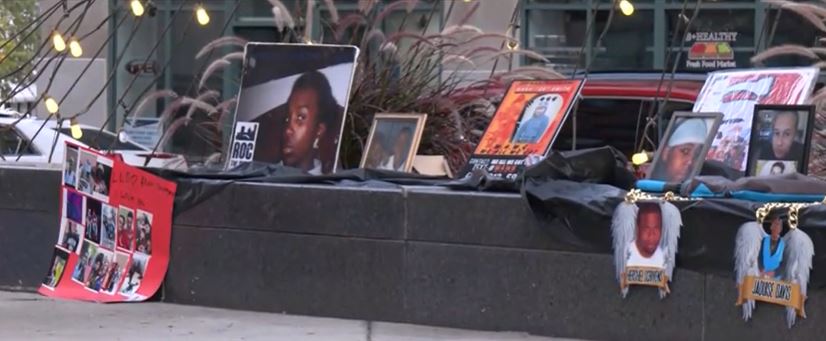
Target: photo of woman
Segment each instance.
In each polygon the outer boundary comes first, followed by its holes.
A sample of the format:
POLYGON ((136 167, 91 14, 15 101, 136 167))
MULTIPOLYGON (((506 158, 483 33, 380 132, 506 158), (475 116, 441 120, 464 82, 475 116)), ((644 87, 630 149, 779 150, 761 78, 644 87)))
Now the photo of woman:
POLYGON ((314 175, 332 173, 336 166, 340 138, 358 49, 351 46, 275 44, 249 43, 246 48, 244 73, 236 113, 236 122, 255 122, 259 124, 253 157, 254 161, 283 165, 314 175))

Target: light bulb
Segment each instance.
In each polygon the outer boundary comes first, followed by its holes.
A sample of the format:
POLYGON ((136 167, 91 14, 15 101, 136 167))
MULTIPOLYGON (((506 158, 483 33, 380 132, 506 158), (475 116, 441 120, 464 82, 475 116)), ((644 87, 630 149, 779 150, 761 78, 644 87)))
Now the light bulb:
POLYGON ((144 7, 142 3, 138 0, 132 0, 130 4, 132 12, 135 16, 139 17, 143 15, 144 13, 144 7))
POLYGON ((198 5, 196 9, 196 18, 199 24, 203 26, 208 24, 210 22, 210 18, 207 12, 202 5, 198 5))
POLYGON ((70 125, 71 135, 74 139, 79 139, 83 137, 83 132, 81 128, 77 122, 74 118, 70 120, 71 127, 70 125))
POLYGON ((621 0, 619 3, 619 7, 621 11, 624 15, 629 16, 633 14, 634 12, 634 5, 628 0, 621 0))
POLYGON ((51 114, 54 114, 58 112, 59 108, 59 106, 55 99, 51 97, 47 97, 44 103, 48 112, 51 114))
POLYGON ((65 41, 61 35, 57 32, 54 32, 52 40, 53 40, 53 44, 56 51, 61 52, 65 50, 66 49, 66 45, 65 41))
POLYGON ((128 141, 128 136, 126 132, 124 131, 120 131, 118 135, 118 138, 119 142, 123 143, 127 143, 128 141))
POLYGON ((82 48, 78 41, 76 39, 72 39, 69 44, 69 47, 71 55, 75 57, 81 57, 83 52, 82 48))
POLYGON ((643 151, 642 152, 632 155, 632 163, 637 166, 641 165, 649 161, 649 157, 647 152, 643 151))

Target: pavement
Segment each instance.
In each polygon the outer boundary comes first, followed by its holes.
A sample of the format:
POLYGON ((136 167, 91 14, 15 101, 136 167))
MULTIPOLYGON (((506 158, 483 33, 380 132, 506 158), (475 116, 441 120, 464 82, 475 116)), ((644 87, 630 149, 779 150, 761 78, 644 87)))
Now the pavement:
POLYGON ((484 332, 403 324, 254 312, 208 308, 153 302, 113 304, 103 304, 57 300, 30 293, 0 291, 0 340, 145 340, 149 339, 172 340, 233 340, 346 341, 422 341, 426 340, 489 341, 543 341, 563 339, 532 336, 524 333, 504 332, 484 332))

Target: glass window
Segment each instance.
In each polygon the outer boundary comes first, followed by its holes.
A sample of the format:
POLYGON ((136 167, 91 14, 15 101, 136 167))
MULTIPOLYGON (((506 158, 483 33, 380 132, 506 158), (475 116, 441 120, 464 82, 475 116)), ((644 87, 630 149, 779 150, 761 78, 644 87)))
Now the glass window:
POLYGON ((10 130, 8 126, 0 126, 0 155, 8 156, 11 155, 37 155, 37 154, 30 144, 12 127, 10 130))
MULTIPOLYGON (((610 26, 599 46, 595 48, 591 70, 641 70, 653 68, 654 22, 654 13, 650 10, 637 10, 634 15, 626 16, 616 12, 610 26)), ((609 11, 599 11, 596 16, 596 23, 593 34, 595 44, 598 38, 608 23, 609 11)))
MULTIPOLYGON (((76 140, 92 148, 99 150, 127 150, 142 151, 146 149, 132 143, 121 143, 115 135, 105 131, 101 132, 97 129, 87 128, 82 128, 83 134, 81 138, 76 140)), ((71 136, 70 128, 60 128, 59 133, 66 135, 71 136)))
MULTIPOLYGON (((172 50, 172 61, 167 72, 172 71, 172 84, 168 84, 178 95, 193 95, 197 90, 200 75, 195 74, 202 66, 223 55, 226 51, 216 50, 210 60, 203 59, 194 59, 198 52, 210 42, 223 36, 222 31, 225 19, 223 11, 210 11, 210 24, 201 26, 194 22, 194 11, 186 10, 174 18, 170 34, 172 50)), ((221 90, 223 86, 223 79, 220 72, 211 76, 206 83, 205 88, 221 90)), ((169 14, 175 15, 174 11, 169 14)))
POLYGON ((586 43, 587 17, 587 12, 583 10, 530 10, 528 16, 528 40, 527 44, 529 48, 543 55, 550 60, 550 66, 561 72, 572 72, 578 63, 584 66, 584 52, 580 56, 581 47, 586 43))
MULTIPOLYGON (((633 154, 638 143, 642 136, 647 115, 658 112, 656 101, 645 99, 621 99, 585 98, 578 105, 576 114, 577 130, 577 149, 598 147, 609 145, 619 150, 626 155, 633 154)), ((689 103, 675 102, 668 102, 663 112, 663 116, 659 122, 659 129, 649 130, 650 136, 656 143, 660 137, 656 135, 665 128, 674 111, 690 111, 693 105, 689 103)), ((574 118, 572 114, 567 119, 553 148, 557 150, 570 150, 574 138, 572 134, 574 118)))
MULTIPOLYGON (((771 37, 771 30, 775 23, 775 18, 777 18, 777 10, 772 10, 767 14, 766 27, 764 28, 763 39, 768 46, 778 46, 788 44, 806 46, 822 46, 815 28, 811 24, 801 22, 802 19, 796 14, 786 11, 781 12, 775 31, 774 35, 771 37)), ((769 59, 764 62, 764 66, 808 66, 814 62, 809 58, 795 55, 783 55, 769 59)))
MULTIPOLYGON (((579 103, 576 113, 577 149, 598 147, 609 145, 629 155, 634 152, 637 135, 637 125, 640 124, 641 131, 644 117, 648 114, 651 104, 647 101, 635 99, 612 99, 586 98, 579 103)), ((553 149, 564 150, 570 150, 573 140, 573 129, 574 115, 572 114, 566 121, 555 144, 553 149)))

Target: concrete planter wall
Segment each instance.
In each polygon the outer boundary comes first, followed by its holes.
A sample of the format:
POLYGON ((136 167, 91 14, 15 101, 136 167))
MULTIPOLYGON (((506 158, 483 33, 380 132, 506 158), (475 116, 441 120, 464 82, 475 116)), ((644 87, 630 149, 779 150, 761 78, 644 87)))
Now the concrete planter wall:
MULTIPOLYGON (((542 230, 561 226, 542 226, 518 195, 466 193, 416 189, 374 190, 313 186, 233 184, 186 212, 178 212, 174 223, 170 266, 162 297, 166 302, 310 315, 412 323, 473 329, 525 331, 536 334, 593 339, 642 340, 710 340, 739 338, 774 339, 820 339, 826 330, 822 320, 826 313, 826 295, 823 290, 811 289, 806 318, 787 331, 782 308, 760 304, 751 323, 741 321, 733 279, 677 269, 671 295, 661 302, 653 289, 635 288, 625 301, 619 295, 610 254, 576 252, 576 248, 558 243, 542 230)), ((0 169, 0 284, 2 288, 35 289, 45 273, 57 233, 59 172, 0 169)))

